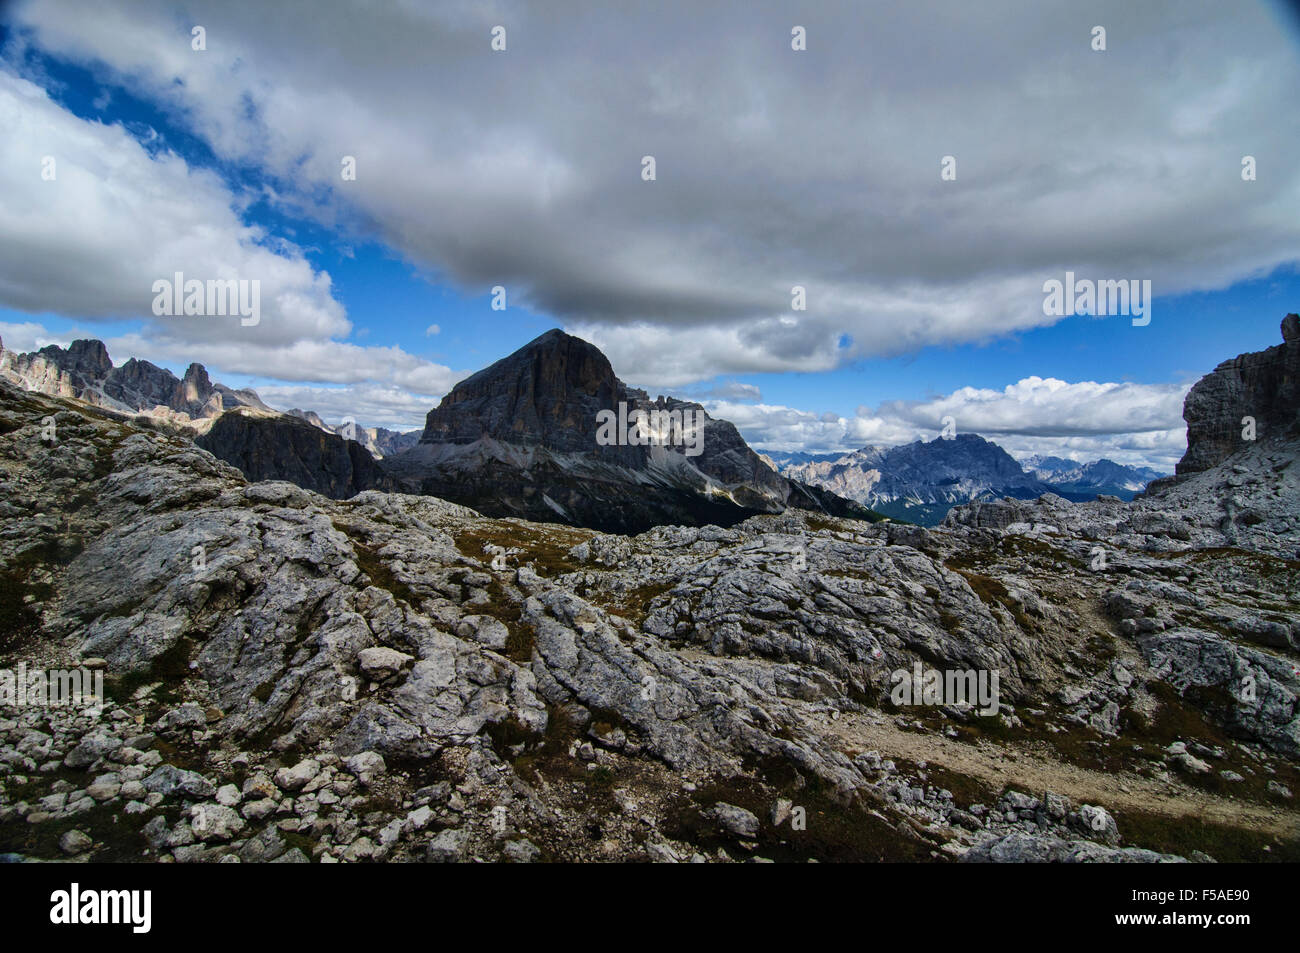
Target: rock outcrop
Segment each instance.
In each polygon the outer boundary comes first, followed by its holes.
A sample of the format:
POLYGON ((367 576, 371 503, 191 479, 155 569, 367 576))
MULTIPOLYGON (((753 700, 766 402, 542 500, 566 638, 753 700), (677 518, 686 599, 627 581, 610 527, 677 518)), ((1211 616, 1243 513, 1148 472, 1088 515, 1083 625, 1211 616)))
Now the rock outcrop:
POLYGON ((1259 352, 1243 354, 1224 362, 1193 386, 1185 399, 1183 416, 1188 426, 1188 449, 1175 471, 1180 476, 1205 471, 1219 464, 1254 441, 1300 438, 1300 317, 1293 313, 1286 316, 1281 325, 1283 343, 1259 352), (1253 431, 1249 426, 1246 417, 1254 420, 1253 431))

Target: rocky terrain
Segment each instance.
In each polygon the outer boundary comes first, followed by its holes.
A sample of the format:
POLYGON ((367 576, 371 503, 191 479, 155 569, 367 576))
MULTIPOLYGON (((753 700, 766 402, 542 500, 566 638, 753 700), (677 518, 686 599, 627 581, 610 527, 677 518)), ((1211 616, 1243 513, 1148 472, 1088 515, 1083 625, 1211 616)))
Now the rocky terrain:
MULTIPOLYGON (((478 512, 436 497, 367 490, 338 501, 283 481, 258 482, 158 423, 0 381, 0 666, 104 671, 108 696, 100 713, 72 707, 0 706, 0 850, 17 858, 183 862, 539 861, 1219 861, 1300 859, 1300 710, 1300 438, 1294 392, 1249 372, 1187 401, 1191 460, 1208 458, 1200 440, 1218 441, 1215 464, 1155 484, 1137 501, 1000 500, 955 507, 938 528, 841 518, 795 505, 723 526, 660 525, 633 536, 478 512), (898 699, 893 672, 923 669, 997 674, 996 715, 943 699, 898 699), (1267 423, 1252 441, 1220 442, 1243 400, 1267 423)), ((443 431, 435 410, 421 448, 493 447, 512 419, 481 379, 452 402, 478 401, 475 426, 443 431)), ((563 403, 517 425, 547 447, 548 419, 565 420, 563 403)), ((1291 315, 1281 355, 1285 366, 1300 349, 1291 315)), ((712 460, 715 481, 750 458, 712 460)), ((1255 366, 1247 354, 1211 377, 1255 366)))

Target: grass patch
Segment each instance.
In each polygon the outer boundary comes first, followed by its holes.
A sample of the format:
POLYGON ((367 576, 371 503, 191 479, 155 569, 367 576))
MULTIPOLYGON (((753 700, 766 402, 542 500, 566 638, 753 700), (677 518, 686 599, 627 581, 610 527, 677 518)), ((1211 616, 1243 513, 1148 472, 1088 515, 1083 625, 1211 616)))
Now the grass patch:
POLYGON ((456 538, 456 545, 461 553, 490 565, 494 554, 486 549, 489 545, 506 549, 521 549, 520 553, 507 557, 508 562, 516 565, 531 564, 535 571, 544 576, 557 576, 584 568, 567 555, 572 547, 591 539, 593 534, 579 530, 569 530, 552 526, 542 529, 524 522, 502 520, 462 532, 456 538))
POLYGON ((964 577, 970 587, 985 605, 992 607, 996 605, 1004 608, 1021 627, 1030 633, 1034 631, 1033 623, 1010 595, 1007 589, 998 579, 956 567, 951 560, 946 566, 964 577))
POLYGON ((44 582, 32 582, 31 577, 38 570, 65 566, 84 550, 84 540, 78 535, 64 535, 46 539, 23 551, 0 571, 0 652, 16 651, 40 631, 40 615, 34 606, 51 598, 55 591, 53 586, 44 582))
POLYGON ((414 592, 393 573, 378 552, 363 541, 353 528, 335 521, 333 527, 348 537, 352 545, 357 564, 375 586, 386 590, 399 601, 411 607, 417 606, 417 597, 414 592))
POLYGON ((1202 851, 1221 863, 1238 862, 1300 862, 1300 839, 1282 840, 1271 834, 1214 823, 1197 816, 1174 817, 1142 811, 1115 810, 1115 816, 1125 844, 1185 856, 1194 851, 1202 851))
MULTIPOLYGON (((120 804, 105 803, 70 817, 54 818, 38 824, 30 824, 23 818, 16 817, 0 824, 0 853, 8 852, 44 859, 67 859, 59 846, 60 837, 74 828, 88 834, 97 844, 89 853, 93 862, 139 862, 148 844, 141 831, 153 815, 149 813, 127 815, 120 804)), ((49 777, 41 777, 41 783, 48 785, 49 777)), ((35 793, 35 797, 41 796, 48 791, 35 793)))
POLYGON ((691 800, 669 811, 662 826, 666 836, 692 844, 703 853, 712 853, 723 847, 731 857, 742 860, 755 855, 780 862, 909 862, 932 861, 931 852, 939 847, 905 825, 897 827, 870 813, 866 802, 840 803, 815 775, 804 777, 786 758, 747 759, 746 766, 753 774, 739 775, 702 786, 691 800), (748 851, 734 835, 722 831, 701 813, 719 801, 747 809, 759 819, 759 830, 748 851), (788 819, 779 828, 771 823, 771 810, 777 798, 786 798, 806 811, 806 830, 794 831, 788 819))
POLYGON ((590 601, 613 615, 617 615, 638 627, 644 622, 654 600, 668 592, 678 583, 675 579, 663 582, 639 587, 617 594, 610 592, 598 592, 589 594, 590 601))

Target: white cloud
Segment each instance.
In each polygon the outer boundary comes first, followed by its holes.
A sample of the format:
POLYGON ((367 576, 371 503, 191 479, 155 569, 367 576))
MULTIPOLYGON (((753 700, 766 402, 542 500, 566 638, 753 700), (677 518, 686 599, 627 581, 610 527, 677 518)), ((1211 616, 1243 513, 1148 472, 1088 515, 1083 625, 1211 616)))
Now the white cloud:
POLYGON ((278 201, 332 223, 362 220, 407 259, 473 292, 503 283, 512 302, 559 319, 659 387, 755 371, 818 371, 870 356, 974 340, 1051 323, 1042 313, 1042 282, 1072 269, 1081 276, 1150 278, 1158 295, 1220 287, 1300 258, 1300 176, 1290 160, 1300 121, 1290 102, 1300 74, 1292 43, 1264 5, 1100 0, 1088 15, 1107 24, 1115 47, 1093 54, 1073 3, 987 0, 978 5, 897 5, 879 10, 828 0, 806 14, 811 49, 792 56, 786 5, 755 0, 743 13, 684 3, 602 9, 556 0, 545 10, 504 0, 494 7, 394 4, 365 8, 280 5, 270 19, 260 3, 230 2, 204 10, 208 52, 190 51, 186 16, 168 0, 45 2, 15 6, 15 17, 42 47, 95 63, 193 128, 222 158, 256 165, 276 178, 278 201), (488 28, 506 20, 518 39, 504 56, 487 52, 488 28), (1270 172, 1243 184, 1237 162, 1248 151, 1270 172), (658 181, 639 181, 639 158, 658 155, 658 181), (957 156, 958 181, 939 182, 939 157, 957 156), (808 287, 808 311, 791 314, 790 287, 808 287), (357 181, 339 182, 342 155, 357 157, 357 181), (1106 130, 1081 148, 1080 130, 1106 130))
POLYGON ((733 421, 751 444, 769 449, 820 452, 850 451, 869 445, 896 445, 937 436, 945 416, 953 416, 958 432, 977 433, 997 443, 1017 458, 1039 453, 1089 461, 1104 456, 1121 463, 1152 466, 1170 472, 1186 448, 1186 431, 1180 415, 1188 384, 1152 385, 1063 381, 1030 376, 1000 390, 965 388, 929 401, 889 402, 876 409, 860 406, 853 417, 826 415, 775 405, 751 405, 717 401, 705 403, 711 415, 733 421))
POLYGON ((212 342, 197 350, 189 341, 166 336, 147 337, 133 334, 110 338, 106 343, 112 355, 127 354, 157 361, 163 360, 181 363, 198 360, 217 372, 237 373, 286 381, 343 383, 384 382, 420 393, 443 393, 468 373, 455 371, 414 356, 397 347, 362 347, 344 342, 303 340, 279 347, 248 346, 237 342, 212 342))
POLYGON ((341 305, 332 298, 329 274, 315 271, 292 244, 277 241, 278 252, 266 247, 267 235, 243 223, 235 212, 236 199, 212 173, 191 168, 173 153, 150 154, 122 127, 81 120, 54 103, 40 87, 0 69, 0 125, 7 133, 0 141, 0 181, 5 182, 6 201, 0 207, 0 292, 4 305, 32 313, 53 311, 85 319, 139 318, 156 325, 161 333, 196 342, 236 340, 263 347, 347 334, 351 328, 341 305), (241 327, 239 317, 153 318, 154 282, 178 273, 200 279, 236 277, 261 281, 262 318, 257 327, 241 327), (42 179, 43 157, 54 159, 54 179, 42 179))
POLYGON ((74 334, 62 335, 51 334, 43 325, 32 322, 15 323, 7 322, 0 322, 0 342, 6 350, 17 352, 31 352, 52 344, 65 347, 78 336, 74 334))
POLYGON ((1190 384, 1154 385, 1127 383, 1066 382, 1058 379, 1033 376, 999 390, 964 387, 943 398, 922 402, 887 402, 878 413, 906 420, 929 430, 940 430, 944 416, 953 416, 958 431, 1048 437, 1082 436, 1155 431, 1181 427, 1182 401, 1190 384))
MULTIPOLYGON (((244 224, 237 211, 244 198, 231 193, 215 175, 192 168, 170 152, 152 155, 121 127, 81 120, 54 103, 40 87, 0 69, 0 177, 7 198, 0 205, 0 303, 18 311, 55 312, 86 320, 138 319, 142 330, 107 341, 117 363, 130 356, 161 362, 202 362, 215 374, 245 374, 281 380, 343 383, 384 382, 419 394, 442 393, 463 375, 394 347, 364 347, 338 340, 352 330, 343 308, 333 297, 329 274, 315 270, 295 246, 244 224), (261 282, 262 317, 258 326, 242 327, 239 317, 154 317, 152 283, 180 271, 188 278, 239 277, 261 282), (54 180, 41 179, 43 156, 54 157, 54 180)), ((97 334, 52 335, 36 322, 2 325, 6 347, 21 351, 97 334)))
POLYGON ((442 331, 440 327, 437 323, 428 325, 425 331, 425 336, 433 336, 438 334, 442 331))
POLYGON ((436 397, 411 393, 399 388, 368 384, 344 388, 279 385, 262 386, 255 388, 265 402, 280 411, 294 408, 316 411, 326 423, 336 426, 346 417, 350 417, 363 427, 380 426, 399 431, 422 429, 428 412, 438 402, 436 397))

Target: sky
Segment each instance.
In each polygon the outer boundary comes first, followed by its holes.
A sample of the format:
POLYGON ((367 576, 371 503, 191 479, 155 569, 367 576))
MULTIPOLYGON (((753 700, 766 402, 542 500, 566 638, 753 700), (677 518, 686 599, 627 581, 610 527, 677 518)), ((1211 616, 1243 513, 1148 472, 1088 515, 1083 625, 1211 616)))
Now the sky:
POLYGON ((1279 343, 1281 317, 1300 308, 1300 16, 1274 2, 860 2, 423 2, 359 3, 139 0, 11 0, 0 11, 0 336, 10 350, 100 337, 117 363, 136 356, 180 372, 193 360, 229 386, 252 386, 272 407, 314 409, 326 419, 412 430, 455 382, 556 326, 597 344, 629 385, 701 401, 760 449, 828 452, 935 437, 949 415, 958 431, 984 434, 1018 456, 1039 453, 1172 468, 1186 446, 1181 404, 1188 387, 1224 359, 1279 343), (154 282, 174 276, 258 280, 261 318, 155 315, 154 282), (1149 324, 1120 315, 1045 314, 1045 283, 1070 273, 1092 280, 1151 281, 1149 324))

